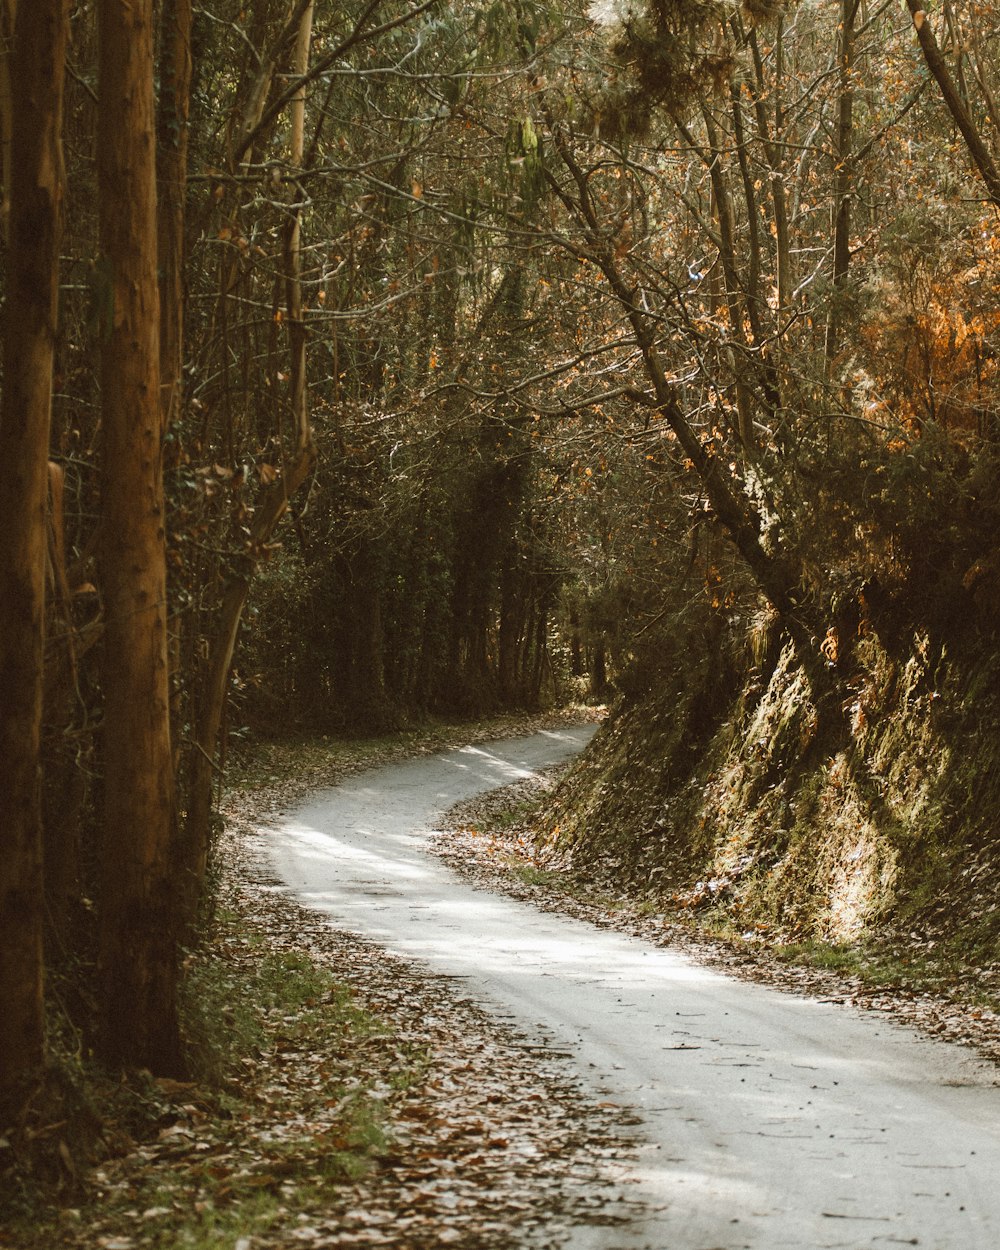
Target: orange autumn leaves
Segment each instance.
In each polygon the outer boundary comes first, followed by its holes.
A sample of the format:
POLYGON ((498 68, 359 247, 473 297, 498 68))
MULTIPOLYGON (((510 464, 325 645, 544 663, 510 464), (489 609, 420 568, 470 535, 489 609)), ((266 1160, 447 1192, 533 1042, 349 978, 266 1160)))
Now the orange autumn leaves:
POLYGON ((952 433, 981 434, 990 411, 995 411, 998 395, 997 346, 1000 336, 1000 237, 992 222, 982 221, 973 264, 957 267, 936 266, 932 275, 914 267, 909 284, 896 286, 889 298, 877 304, 860 332, 872 374, 883 399, 878 406, 890 409, 899 422, 917 425, 930 418, 952 433))

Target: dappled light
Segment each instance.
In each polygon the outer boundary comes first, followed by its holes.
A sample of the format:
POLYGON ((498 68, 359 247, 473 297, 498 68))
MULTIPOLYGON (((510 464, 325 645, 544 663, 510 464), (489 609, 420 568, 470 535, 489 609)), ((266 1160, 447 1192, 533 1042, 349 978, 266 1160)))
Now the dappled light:
POLYGON ((0 0, 0 1208, 0 1242, 14 1250, 378 1250, 859 1250, 898 1242, 945 1250, 995 1250, 1000 1243, 1000 904, 1000 0, 860 4, 854 0, 0 0))
POLYGON ((268 837, 275 863, 296 897, 346 927, 454 979, 490 1010, 513 1015, 547 1047, 569 1054, 596 1098, 611 1100, 641 1115, 643 1144, 631 1177, 646 1212, 631 1231, 617 1229, 605 1243, 591 1229, 589 1245, 640 1246, 651 1236, 681 1250, 717 1243, 722 1230, 738 1229, 736 1246, 827 1245, 832 1222, 850 1219, 866 1230, 891 1222, 894 1236, 908 1239, 959 1220, 963 1247, 988 1249, 1000 1215, 988 1197, 989 1178, 1000 1163, 1000 1097, 989 1068, 882 1023, 826 1004, 737 983, 679 953, 489 894, 457 876, 432 854, 436 805, 530 772, 533 759, 570 745, 568 737, 452 754, 384 770, 361 787, 344 786, 287 814, 268 837), (914 1203, 918 1189, 934 1199, 923 1216, 914 1203))

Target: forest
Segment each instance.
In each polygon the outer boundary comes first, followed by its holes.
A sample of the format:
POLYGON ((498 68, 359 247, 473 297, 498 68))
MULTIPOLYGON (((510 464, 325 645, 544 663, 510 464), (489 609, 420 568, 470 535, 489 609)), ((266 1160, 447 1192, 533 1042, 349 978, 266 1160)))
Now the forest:
POLYGON ((1000 608, 1000 10, 989 0, 743 0, 2 0, 0 7, 3 345, 0 462, 0 1125, 24 1123, 66 1016, 102 1067, 181 1079, 187 1070, 177 994, 210 903, 221 793, 233 751, 270 735, 383 735, 413 725, 607 700, 612 717, 545 817, 548 847, 590 872, 720 914, 736 929, 845 942, 884 922, 946 924, 957 906, 983 960, 995 962, 1000 608))

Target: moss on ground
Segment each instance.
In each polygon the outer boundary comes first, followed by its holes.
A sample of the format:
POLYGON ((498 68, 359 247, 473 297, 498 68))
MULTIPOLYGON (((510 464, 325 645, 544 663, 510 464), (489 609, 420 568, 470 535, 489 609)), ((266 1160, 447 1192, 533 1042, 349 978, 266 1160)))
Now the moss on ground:
POLYGON ((753 932, 791 950, 867 951, 872 943, 884 950, 903 931, 937 941, 957 964, 997 962, 1000 921, 992 885, 1000 871, 1000 669, 993 653, 980 654, 975 645, 952 651, 917 632, 892 652, 869 630, 830 674, 834 713, 821 714, 790 646, 773 656, 769 672, 746 662, 744 683, 734 683, 728 703, 715 703, 712 732, 700 734, 695 752, 686 740, 699 678, 680 668, 622 702, 588 754, 539 811, 540 845, 554 863, 570 864, 578 875, 627 887, 664 910, 689 914, 730 933, 753 932))

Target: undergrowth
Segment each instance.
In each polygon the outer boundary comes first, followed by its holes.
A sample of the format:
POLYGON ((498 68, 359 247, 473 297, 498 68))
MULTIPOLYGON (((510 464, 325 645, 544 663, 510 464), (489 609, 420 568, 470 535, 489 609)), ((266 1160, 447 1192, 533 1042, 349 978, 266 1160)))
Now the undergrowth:
MULTIPOLYGON (((253 919, 221 909, 208 942, 189 959, 183 984, 182 1017, 190 1080, 158 1080, 141 1071, 115 1079, 57 1042, 52 1054, 51 1077, 62 1086, 61 1117, 46 1127, 62 1167, 46 1171, 10 1166, 2 1179, 9 1198, 0 1214, 4 1245, 35 1248, 77 1244, 77 1237, 97 1215, 109 1227, 140 1220, 143 1246, 175 1250, 231 1250, 237 1239, 265 1230, 287 1213, 289 1201, 299 1208, 319 1201, 325 1187, 357 1178, 383 1154, 387 1145, 382 1092, 372 1093, 381 1076, 363 1057, 384 1031, 379 1020, 356 1005, 350 991, 302 951, 278 949, 253 919), (160 1165, 174 1141, 187 1152, 175 1171, 160 1165), (79 1104, 76 1120, 67 1118, 66 1108, 79 1104), (188 1149, 195 1136, 200 1144, 193 1157, 188 1149), (304 1067, 294 1061, 305 1054, 311 1061, 304 1067)), ((411 1066, 396 1069, 392 1079, 401 1087, 418 1077, 421 1059, 413 1054, 411 1066)))

